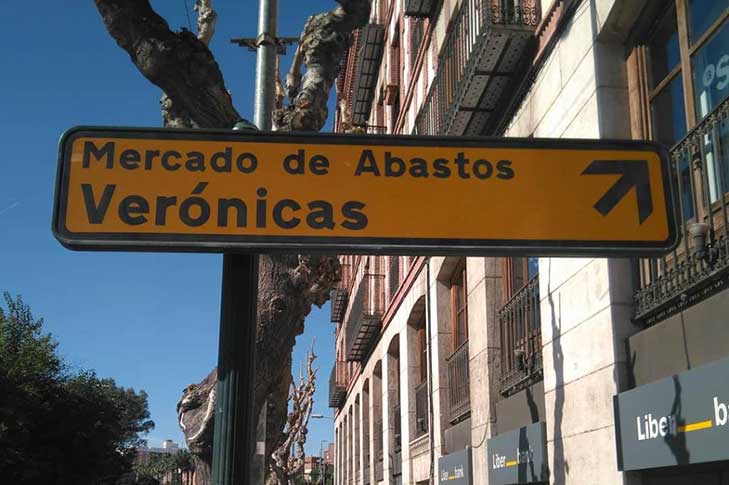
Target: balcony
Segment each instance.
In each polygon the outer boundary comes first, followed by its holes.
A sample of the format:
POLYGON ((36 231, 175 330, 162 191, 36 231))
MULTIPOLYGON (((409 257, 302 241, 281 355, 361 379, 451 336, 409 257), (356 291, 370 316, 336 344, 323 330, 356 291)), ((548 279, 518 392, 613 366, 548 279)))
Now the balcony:
POLYGON ((428 432, 429 419, 428 412, 428 390, 427 381, 424 382, 415 387, 415 407, 416 417, 415 434, 414 438, 418 438, 428 432))
POLYGON ((352 125, 365 125, 368 120, 373 100, 376 81, 382 57, 384 41, 384 25, 370 24, 361 29, 359 39, 359 49, 357 53, 352 102, 352 125))
POLYGON ((353 128, 352 133, 359 134, 386 134, 387 130, 387 127, 383 125, 375 125, 366 124, 362 125, 354 125, 353 128))
POLYGON ((329 407, 334 408, 340 408, 344 403, 346 396, 347 385, 346 378, 346 364, 342 362, 336 362, 332 370, 329 383, 329 407))
POLYGON ((454 424, 466 418, 470 412, 470 387, 469 364, 468 341, 464 341, 446 360, 448 369, 449 383, 448 395, 449 407, 449 418, 451 423, 454 424))
POLYGON ((540 19, 540 2, 536 0, 464 0, 451 21, 451 26, 440 52, 436 73, 425 102, 416 119, 414 134, 480 135, 488 134, 499 118, 499 107, 506 101, 515 85, 519 74, 526 62, 535 29, 540 19))
POLYGON ((708 297, 729 286, 729 212, 727 208, 729 196, 729 98, 724 101, 671 150, 671 158, 674 168, 674 185, 677 189, 679 206, 679 230, 683 240, 677 249, 665 257, 653 259, 644 259, 639 262, 639 288, 634 296, 635 302, 634 320, 650 326, 708 297), (694 237, 688 232, 700 228, 707 230, 706 249, 701 254, 697 250, 694 237))
POLYGON ((356 293, 350 309, 349 316, 345 324, 345 342, 347 361, 362 361, 366 359, 374 343, 378 339, 384 308, 384 275, 377 273, 366 273, 356 289, 356 293))
POLYGON ((344 317, 347 305, 352 276, 352 264, 348 262, 346 263, 341 263, 341 278, 331 293, 331 321, 335 323, 341 323, 344 317))
POLYGON ((498 315, 501 337, 502 361, 500 383, 500 391, 504 396, 509 396, 542 379, 543 375, 540 310, 539 279, 537 274, 523 287, 499 310, 498 315))
POLYGON ((433 14, 439 0, 406 0, 404 12, 405 16, 417 18, 428 18, 433 14))

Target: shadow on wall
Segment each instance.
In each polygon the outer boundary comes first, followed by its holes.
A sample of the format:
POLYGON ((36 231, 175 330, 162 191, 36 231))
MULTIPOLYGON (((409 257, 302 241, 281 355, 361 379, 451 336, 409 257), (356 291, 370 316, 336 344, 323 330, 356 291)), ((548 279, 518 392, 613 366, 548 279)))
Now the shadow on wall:
POLYGON ((531 423, 536 423, 540 421, 539 409, 537 404, 534 398, 532 387, 527 387, 526 392, 526 396, 527 404, 530 413, 531 423))
POLYGON ((678 377, 674 374, 673 378, 675 391, 675 395, 671 410, 669 414, 675 417, 675 429, 671 432, 667 433, 664 440, 670 449, 675 458, 678 465, 685 465, 689 463, 690 454, 686 445, 686 434, 678 431, 687 424, 685 419, 681 418, 682 410, 681 394, 682 390, 678 377))
POLYGON ((555 375, 553 430, 553 444, 552 471, 552 484, 559 485, 566 483, 566 476, 569 472, 569 465, 564 456, 564 445, 561 427, 563 420, 565 396, 564 385, 564 358, 561 343, 561 316, 558 316, 551 288, 551 269, 552 259, 549 259, 548 267, 547 296, 550 307, 552 332, 552 362, 555 375))
MULTIPOLYGON (((535 476, 534 463, 530 460, 528 463, 529 468, 518 466, 518 483, 525 483, 532 480, 535 476)), ((529 449, 529 441, 527 437, 525 427, 522 427, 519 432, 519 441, 518 450, 525 450, 529 449)))

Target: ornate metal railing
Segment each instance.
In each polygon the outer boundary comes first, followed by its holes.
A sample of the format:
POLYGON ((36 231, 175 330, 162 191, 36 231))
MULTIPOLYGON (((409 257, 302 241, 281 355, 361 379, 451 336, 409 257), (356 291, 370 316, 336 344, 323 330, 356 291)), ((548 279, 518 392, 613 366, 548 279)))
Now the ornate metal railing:
POLYGON ((392 408, 391 417, 393 428, 393 439, 394 451, 398 451, 402 449, 401 434, 401 408, 400 404, 398 404, 392 408))
POLYGON ((369 454, 365 454, 364 456, 363 473, 363 483, 366 485, 370 483, 371 483, 370 472, 369 454))
POLYGON ((332 369, 329 382, 329 406, 333 408, 341 407, 344 403, 346 396, 347 379, 346 370, 346 363, 342 362, 336 362, 332 369))
POLYGON ((470 387, 469 364, 468 342, 466 339, 446 360, 448 369, 449 383, 448 395, 449 407, 449 418, 452 423, 459 421, 470 412, 470 387))
POLYGON ((387 126, 381 125, 372 125, 366 124, 364 125, 357 125, 353 126, 352 132, 356 134, 387 134, 387 126))
POLYGON ((353 272, 351 263, 347 261, 348 262, 341 262, 341 278, 331 293, 331 321, 337 323, 341 323, 344 317, 347 305, 350 286, 353 272))
POLYGON ((402 449, 397 449, 394 453, 392 459, 392 473, 393 477, 398 477, 402 475, 402 449))
POLYGON ((383 436, 383 419, 380 418, 374 421, 374 447, 376 451, 375 458, 375 463, 374 478, 375 482, 382 481, 384 477, 383 466, 384 459, 383 436))
POLYGON ((678 248, 666 257, 639 260, 639 288, 635 294, 634 319, 648 325, 655 323, 714 294, 729 285, 729 212, 728 208, 729 192, 729 98, 727 98, 680 142, 671 151, 674 185, 678 194, 679 216, 679 230, 682 240, 678 248), (703 233, 707 244, 703 248, 697 242, 703 233))
POLYGON ((476 68, 473 53, 483 47, 481 43, 487 42, 487 33, 494 26, 521 26, 536 27, 540 19, 540 2, 536 0, 463 0, 451 23, 451 28, 441 48, 435 77, 424 103, 416 119, 414 131, 418 134, 444 134, 448 132, 459 109, 459 99, 467 88, 462 81, 466 74, 476 68))
POLYGON ((366 359, 379 334, 381 326, 381 321, 385 306, 384 275, 382 269, 382 257, 373 257, 373 265, 368 269, 368 273, 364 274, 355 291, 354 297, 345 326, 345 342, 347 359, 351 361, 362 361, 366 359))
POLYGON ((415 434, 414 438, 420 437, 428 432, 428 426, 429 422, 428 415, 428 390, 427 381, 425 381, 415 387, 415 415, 416 419, 415 426, 415 434))
POLYGON ((519 290, 512 297, 498 312, 498 319, 500 328, 502 357, 500 383, 500 389, 501 393, 508 396, 543 378, 539 285, 539 278, 536 274, 519 290))

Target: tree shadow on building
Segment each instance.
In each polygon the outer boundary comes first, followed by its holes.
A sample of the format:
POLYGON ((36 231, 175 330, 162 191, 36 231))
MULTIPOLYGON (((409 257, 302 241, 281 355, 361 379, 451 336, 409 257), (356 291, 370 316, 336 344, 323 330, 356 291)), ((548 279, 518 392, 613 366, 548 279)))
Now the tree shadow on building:
POLYGON ((562 433, 562 426, 564 411, 565 395, 564 384, 564 357, 561 342, 561 316, 558 316, 551 288, 551 258, 548 265, 547 298, 550 308, 550 323, 552 327, 552 363, 555 376, 553 428, 553 448, 551 460, 553 464, 551 471, 553 484, 560 485, 566 483, 566 476, 569 472, 569 465, 565 457, 564 445, 562 433))
POLYGON ((673 379, 675 392, 674 399, 671 409, 670 415, 674 417, 676 425, 674 429, 669 431, 664 438, 664 442, 667 444, 675 458, 678 465, 685 465, 689 463, 690 455, 686 445, 686 433, 681 431, 686 424, 686 420, 682 417, 682 402, 681 398, 682 388, 677 376, 674 374, 673 379))

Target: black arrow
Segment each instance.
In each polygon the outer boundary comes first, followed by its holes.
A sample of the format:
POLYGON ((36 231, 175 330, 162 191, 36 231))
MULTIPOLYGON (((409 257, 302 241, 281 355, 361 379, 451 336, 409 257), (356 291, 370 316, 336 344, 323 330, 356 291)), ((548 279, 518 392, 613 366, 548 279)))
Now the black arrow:
POLYGON ((581 175, 623 175, 600 199, 593 207, 604 216, 611 212, 618 203, 622 200, 633 186, 636 190, 638 211, 640 225, 653 213, 653 204, 650 185, 650 180, 648 164, 646 160, 595 160, 583 171, 581 175))

